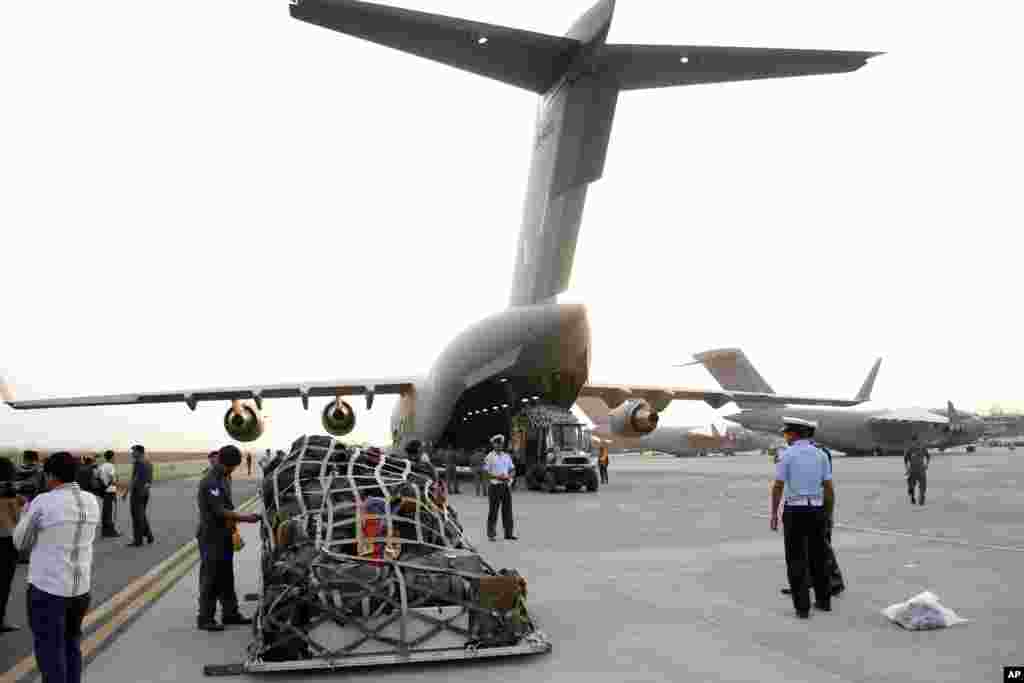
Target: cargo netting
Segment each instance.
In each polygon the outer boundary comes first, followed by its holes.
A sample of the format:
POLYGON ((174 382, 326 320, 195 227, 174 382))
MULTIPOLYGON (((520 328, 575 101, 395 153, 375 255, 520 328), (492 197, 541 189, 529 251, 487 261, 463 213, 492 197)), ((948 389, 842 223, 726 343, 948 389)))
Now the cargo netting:
POLYGON ((432 469, 373 449, 352 448, 329 436, 305 436, 295 441, 290 450, 261 462, 263 477, 259 488, 265 510, 262 528, 260 605, 254 625, 255 638, 249 649, 250 662, 280 662, 309 659, 339 661, 364 655, 401 654, 448 649, 472 649, 529 644, 550 649, 543 634, 536 630, 526 610, 526 581, 515 570, 494 570, 468 541, 442 482, 434 481, 432 469))

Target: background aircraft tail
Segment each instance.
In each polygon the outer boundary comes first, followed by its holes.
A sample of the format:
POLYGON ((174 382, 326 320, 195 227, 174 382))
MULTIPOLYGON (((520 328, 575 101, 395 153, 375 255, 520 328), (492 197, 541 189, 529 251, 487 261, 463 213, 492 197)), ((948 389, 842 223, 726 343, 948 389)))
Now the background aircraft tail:
POLYGON ((0 399, 5 403, 15 403, 15 397, 13 389, 6 379, 4 375, 0 374, 0 399))
POLYGON ((763 394, 774 394, 775 392, 753 366, 743 351, 737 348, 726 348, 706 351, 694 355, 695 364, 703 364, 723 389, 730 391, 738 391, 763 394))
POLYGON ((872 393, 874 384, 878 374, 882 358, 880 357, 875 362, 863 384, 857 394, 856 399, 863 402, 869 401, 872 393))

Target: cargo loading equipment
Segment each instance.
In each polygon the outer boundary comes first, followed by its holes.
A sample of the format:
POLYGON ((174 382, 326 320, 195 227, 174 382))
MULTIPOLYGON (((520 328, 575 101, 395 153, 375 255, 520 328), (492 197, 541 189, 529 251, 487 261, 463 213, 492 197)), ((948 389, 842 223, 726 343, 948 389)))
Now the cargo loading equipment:
POLYGON ((526 580, 513 570, 495 571, 468 541, 441 483, 434 480, 430 469, 372 449, 356 450, 328 436, 305 436, 296 441, 288 454, 264 460, 260 494, 265 508, 261 531, 259 604, 246 661, 240 664, 205 666, 206 675, 334 669, 549 653, 553 647, 546 635, 536 629, 526 609, 526 580))

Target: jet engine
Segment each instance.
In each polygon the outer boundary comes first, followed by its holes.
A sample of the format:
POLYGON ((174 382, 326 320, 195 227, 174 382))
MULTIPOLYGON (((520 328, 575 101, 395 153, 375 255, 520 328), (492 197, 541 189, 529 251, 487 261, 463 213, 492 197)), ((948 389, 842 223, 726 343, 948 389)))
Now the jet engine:
POLYGON ((224 427, 231 438, 240 442, 249 442, 257 440, 263 434, 265 425, 262 416, 257 408, 251 405, 235 401, 224 417, 224 427))
POLYGON ((325 431, 334 436, 342 437, 348 434, 354 429, 356 422, 356 417, 353 408, 346 402, 339 398, 327 404, 326 404, 322 412, 322 424, 325 431))
POLYGON ((609 413, 609 426, 613 433, 622 436, 633 436, 647 434, 655 430, 658 423, 659 416, 644 399, 630 399, 620 405, 609 413))

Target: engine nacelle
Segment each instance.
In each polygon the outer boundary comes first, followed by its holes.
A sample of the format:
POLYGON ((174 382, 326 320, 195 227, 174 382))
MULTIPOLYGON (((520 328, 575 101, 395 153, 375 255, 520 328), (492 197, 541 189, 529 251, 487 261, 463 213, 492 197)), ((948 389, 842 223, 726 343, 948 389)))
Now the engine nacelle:
POLYGON ((353 408, 346 402, 340 399, 336 400, 326 404, 322 412, 322 424, 324 429, 331 435, 340 437, 348 434, 354 429, 356 422, 356 417, 353 408))
POLYGON ((263 434, 265 425, 262 416, 256 407, 242 403, 238 403, 230 408, 224 416, 224 428, 232 439, 241 442, 249 442, 257 440, 263 434))
POLYGON ((609 413, 609 426, 612 432, 621 436, 636 436, 650 433, 657 427, 659 416, 644 399, 631 399, 626 401, 609 413))

